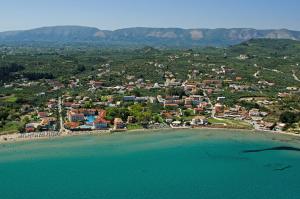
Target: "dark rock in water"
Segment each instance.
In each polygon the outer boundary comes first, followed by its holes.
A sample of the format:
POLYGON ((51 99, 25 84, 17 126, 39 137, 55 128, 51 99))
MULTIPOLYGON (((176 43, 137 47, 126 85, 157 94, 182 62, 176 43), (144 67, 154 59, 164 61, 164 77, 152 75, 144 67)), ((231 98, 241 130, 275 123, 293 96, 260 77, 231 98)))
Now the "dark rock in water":
POLYGON ((292 166, 289 165, 287 166, 275 169, 277 171, 283 171, 292 167, 292 166))
POLYGON ((286 165, 279 163, 275 164, 266 164, 265 167, 269 168, 275 171, 282 171, 286 170, 290 168, 292 168, 292 166, 290 165, 286 165))
POLYGON ((285 146, 278 146, 280 147, 275 147, 263 149, 249 150, 244 150, 243 153, 254 153, 258 152, 271 151, 296 151, 300 152, 300 148, 285 146))

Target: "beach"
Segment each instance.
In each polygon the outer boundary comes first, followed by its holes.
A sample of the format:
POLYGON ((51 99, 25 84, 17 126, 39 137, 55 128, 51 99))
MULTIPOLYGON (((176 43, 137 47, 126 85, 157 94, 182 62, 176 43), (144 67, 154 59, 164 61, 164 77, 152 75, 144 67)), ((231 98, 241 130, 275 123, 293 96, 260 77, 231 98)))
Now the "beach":
MULTIPOLYGON (((60 138, 74 136, 95 135, 108 135, 113 133, 113 131, 107 130, 97 130, 93 131, 74 131, 67 133, 61 133, 57 131, 47 132, 24 133, 19 133, 4 135, 0 135, 0 144, 5 143, 28 141, 30 141, 47 139, 51 139, 60 138)), ((200 131, 209 130, 216 130, 225 131, 227 130, 244 132, 268 134, 278 135, 282 135, 300 138, 300 134, 297 134, 281 131, 256 130, 240 129, 220 128, 206 127, 201 127, 197 128, 185 128, 185 130, 194 130, 196 129, 200 131)), ((160 131, 169 130, 173 128, 165 128, 161 129, 157 128, 159 129, 137 129, 122 131, 125 132, 139 132, 160 131)), ((182 130, 180 129, 181 128, 177 129, 176 128, 172 130, 182 130)))

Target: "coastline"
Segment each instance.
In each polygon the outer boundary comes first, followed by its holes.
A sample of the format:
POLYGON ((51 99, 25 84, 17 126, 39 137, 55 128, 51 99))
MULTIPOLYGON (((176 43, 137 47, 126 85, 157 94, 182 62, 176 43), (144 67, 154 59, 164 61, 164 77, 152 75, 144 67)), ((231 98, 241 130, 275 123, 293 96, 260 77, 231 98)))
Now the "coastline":
MULTIPOLYGON (((107 135, 114 134, 114 132, 107 130, 104 130, 100 131, 79 131, 66 134, 58 133, 54 136, 39 136, 38 137, 39 133, 32 134, 33 136, 24 137, 24 134, 19 133, 4 135, 0 135, 0 144, 22 142, 31 141, 48 140, 68 137, 79 136, 93 135, 94 136, 102 136, 107 135)), ((260 133, 264 134, 281 135, 300 138, 300 134, 297 134, 280 131, 276 132, 277 131, 260 130, 252 129, 247 129, 227 128, 205 127, 200 127, 196 128, 186 128, 182 129, 178 128, 172 129, 174 128, 142 129, 135 129, 123 131, 126 133, 143 132, 154 132, 158 131, 177 130, 175 131, 182 130, 217 130, 221 131, 222 130, 226 130, 244 132, 259 134, 260 133)))

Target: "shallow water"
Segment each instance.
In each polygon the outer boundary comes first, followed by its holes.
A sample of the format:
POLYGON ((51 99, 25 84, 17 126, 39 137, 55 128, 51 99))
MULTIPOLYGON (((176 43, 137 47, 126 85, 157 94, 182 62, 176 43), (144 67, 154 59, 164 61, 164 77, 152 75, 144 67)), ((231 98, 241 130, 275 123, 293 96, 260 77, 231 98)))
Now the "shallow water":
POLYGON ((254 198, 265 199, 287 199, 300 198, 300 141, 292 137, 250 133, 224 130, 180 130, 158 132, 115 134, 107 136, 80 136, 48 140, 0 145, 0 199, 60 199, 129 198, 148 199, 207 198, 250 199, 254 198))

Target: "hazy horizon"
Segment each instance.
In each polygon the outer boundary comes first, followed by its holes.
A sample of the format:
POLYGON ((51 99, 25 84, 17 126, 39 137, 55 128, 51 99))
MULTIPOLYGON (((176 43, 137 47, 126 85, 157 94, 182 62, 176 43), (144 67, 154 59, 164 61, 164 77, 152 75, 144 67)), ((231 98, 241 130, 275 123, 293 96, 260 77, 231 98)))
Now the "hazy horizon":
POLYGON ((159 27, 141 26, 123 27, 115 29, 104 29, 100 27, 93 26, 89 26, 72 24, 71 25, 67 24, 65 25, 52 25, 46 26, 48 25, 42 26, 29 28, 21 29, 16 29, 0 31, 1 32, 20 31, 32 30, 42 28, 61 27, 79 27, 96 28, 100 30, 107 31, 114 31, 122 29, 139 28, 151 28, 156 29, 154 28, 167 29, 184 29, 188 30, 199 29, 207 29, 211 30, 218 29, 246 29, 265 30, 282 30, 284 29, 292 31, 300 31, 300 30, 291 29, 287 28, 262 28, 244 27, 225 27, 227 28, 221 27, 212 28, 202 27, 185 28, 183 27, 168 27, 170 26, 163 27, 159 27))
POLYGON ((243 28, 266 29, 281 29, 300 30, 300 25, 298 22, 300 19, 300 13, 297 11, 300 6, 300 2, 296 0, 289 0, 284 2, 279 0, 254 0, 250 2, 246 2, 241 0, 229 0, 225 1, 221 0, 188 0, 184 1, 176 0, 163 0, 165 1, 154 0, 150 2, 145 0, 114 0, 108 1, 102 0, 75 1, 67 0, 62 1, 56 0, 46 0, 42 1, 30 0, 23 2, 15 0, 1 2, 0 15, 1 19, 0 24, 0 31, 25 30, 41 27, 70 25, 74 25, 96 27, 102 30, 113 30, 132 27, 151 27, 166 28, 171 27, 188 29, 199 28, 206 28, 210 29, 221 28, 243 28))

